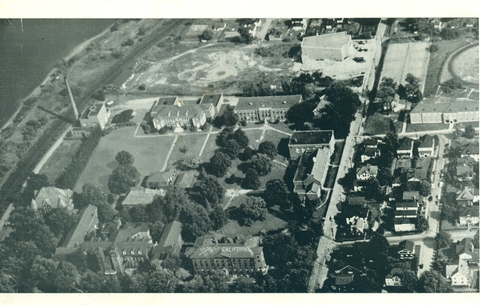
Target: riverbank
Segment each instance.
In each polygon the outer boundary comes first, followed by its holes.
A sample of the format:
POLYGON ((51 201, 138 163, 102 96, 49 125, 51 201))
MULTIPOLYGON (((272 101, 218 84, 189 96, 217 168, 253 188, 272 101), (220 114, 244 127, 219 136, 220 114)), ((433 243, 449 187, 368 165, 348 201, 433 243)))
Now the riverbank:
MULTIPOLYGON (((13 120, 18 114, 24 105, 25 101, 32 97, 33 97, 40 93, 42 86, 46 84, 55 72, 57 68, 52 68, 48 73, 41 83, 30 92, 25 98, 21 98, 21 100, 18 104, 16 110, 9 119, 0 129, 1 131, 13 124, 13 120)), ((93 42, 109 32, 111 25, 109 25, 106 29, 99 34, 93 37, 88 39, 76 46, 65 56, 62 59, 68 62, 72 58, 77 55, 81 53, 93 42)))

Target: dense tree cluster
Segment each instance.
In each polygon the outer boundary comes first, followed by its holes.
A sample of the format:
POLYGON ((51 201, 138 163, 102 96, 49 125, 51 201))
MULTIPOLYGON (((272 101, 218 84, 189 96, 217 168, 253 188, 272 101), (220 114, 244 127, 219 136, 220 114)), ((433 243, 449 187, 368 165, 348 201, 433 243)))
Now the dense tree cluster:
POLYGON ((267 211, 266 205, 265 201, 261 198, 252 196, 253 197, 248 197, 243 201, 238 209, 239 219, 239 223, 242 225, 249 226, 255 221, 261 221, 265 220, 267 211))
POLYGON ((421 79, 417 77, 410 73, 409 72, 406 76, 405 81, 408 83, 405 85, 400 85, 398 89, 398 93, 400 97, 400 98, 405 99, 413 103, 417 103, 423 99, 423 95, 420 89, 420 85, 421 79))
POLYGON ((126 151, 122 151, 118 152, 115 158, 116 161, 121 165, 133 165, 134 161, 134 159, 133 155, 126 151))
POLYGON ((129 188, 136 186, 139 181, 140 175, 138 171, 134 166, 130 165, 119 165, 112 173, 109 178, 108 185, 110 192, 117 194, 121 194, 125 193, 131 189, 129 188))
POLYGON ((237 124, 239 119, 237 114, 234 112, 233 107, 229 107, 221 114, 216 116, 213 122, 214 126, 218 127, 219 128, 223 126, 233 126, 237 124))
POLYGON ((60 188, 67 189, 73 189, 77 181, 81 174, 84 170, 94 150, 97 146, 102 136, 102 132, 100 128, 95 128, 97 129, 92 130, 89 136, 82 138, 80 146, 72 159, 71 163, 67 166, 61 175, 56 179, 55 185, 60 188))

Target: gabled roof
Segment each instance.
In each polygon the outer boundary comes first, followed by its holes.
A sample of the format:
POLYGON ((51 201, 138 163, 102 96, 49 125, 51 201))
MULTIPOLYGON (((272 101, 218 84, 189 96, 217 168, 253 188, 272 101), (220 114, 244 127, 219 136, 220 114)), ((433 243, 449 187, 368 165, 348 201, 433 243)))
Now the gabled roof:
POLYGON ((395 217, 400 216, 413 216, 417 214, 417 211, 415 210, 396 210, 395 213, 395 217))
POLYGON ((201 99, 200 102, 200 104, 204 104, 209 103, 214 104, 212 105, 217 106, 223 94, 204 94, 201 99))
POLYGON ((149 227, 148 223, 126 223, 124 227, 118 230, 113 233, 110 239, 113 242, 140 241, 151 241, 149 227))
POLYGON ((472 238, 464 238, 456 244, 455 249, 457 257, 458 256, 465 253, 471 256, 474 256, 475 252, 474 249, 473 242, 472 238))
POLYGON ((363 154, 364 155, 372 157, 374 157, 377 152, 379 151, 378 148, 370 147, 366 147, 363 154))
POLYGON ((479 153, 479 142, 474 142, 472 143, 468 143, 462 151, 461 155, 478 155, 479 153))
POLYGON ((426 135, 424 135, 424 136, 420 138, 420 144, 418 148, 431 148, 434 144, 434 136, 426 135))
POLYGON ((46 205, 48 205, 52 208, 63 208, 69 210, 73 210, 74 206, 72 200, 73 191, 69 189, 61 189, 54 187, 43 187, 36 193, 34 198, 37 208, 41 208, 46 205))
POLYGON ((459 207, 459 217, 478 217, 479 215, 479 207, 477 206, 468 206, 466 207, 459 207))
POLYGON ((182 224, 177 221, 173 221, 168 224, 165 227, 161 236, 159 243, 160 248, 168 247, 181 246, 177 244, 178 240, 181 236, 182 224))
POLYGON ((473 166, 472 166, 468 164, 461 164, 456 166, 456 174, 457 176, 461 176, 466 174, 468 175, 472 175, 473 173, 473 166))
POLYGON ((374 165, 367 164, 367 165, 360 167, 357 171, 356 175, 359 176, 365 173, 370 175, 371 176, 376 176, 378 172, 378 167, 374 165))
POLYGON ((413 141, 411 138, 405 137, 399 140, 399 148, 398 146, 397 151, 402 150, 410 150, 412 149, 412 145, 413 141))
POLYGON ((69 233, 66 237, 62 246, 66 248, 70 248, 79 245, 83 242, 85 237, 97 220, 97 207, 92 205, 88 205, 85 209, 83 209, 81 213, 78 221, 75 226, 71 229, 69 233))
MULTIPOLYGON (((471 189, 467 188, 466 188, 457 196, 456 201, 464 201, 462 200, 469 201, 473 201, 474 199, 474 193, 471 189)), ((478 194, 478 188, 477 190, 477 196, 478 194)))
POLYGON ((403 269, 396 267, 392 269, 386 277, 387 278, 394 278, 392 277, 396 276, 401 278, 402 277, 404 273, 403 269))
POLYGON ((410 240, 405 240, 399 243, 399 248, 400 246, 401 250, 407 250, 413 252, 414 250, 414 242, 410 240))

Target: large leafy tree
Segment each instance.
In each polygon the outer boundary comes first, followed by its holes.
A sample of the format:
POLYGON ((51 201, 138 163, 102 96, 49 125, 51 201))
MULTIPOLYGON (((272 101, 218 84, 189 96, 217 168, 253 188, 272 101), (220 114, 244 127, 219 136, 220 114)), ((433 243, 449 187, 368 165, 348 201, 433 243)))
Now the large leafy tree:
POLYGON ((214 206, 218 204, 223 200, 225 191, 218 181, 214 176, 210 175, 201 175, 200 178, 195 185, 199 190, 199 194, 203 201, 204 206, 207 201, 214 206))
POLYGON ((167 192, 164 198, 157 199, 163 201, 163 209, 162 211, 166 218, 166 222, 170 222, 174 220, 178 220, 178 218, 183 208, 190 205, 190 201, 187 196, 184 189, 176 187, 171 187, 167 192))
POLYGON ((249 143, 249 139, 246 134, 242 129, 238 128, 234 133, 233 135, 233 139, 239 144, 241 148, 245 148, 247 147, 249 143))
POLYGON ((211 221, 208 214, 206 210, 203 206, 196 204, 190 203, 183 207, 179 217, 181 222, 183 223, 182 231, 182 235, 186 240, 190 241, 194 241, 196 237, 203 235, 207 233, 211 226, 211 221))
POLYGON ((221 206, 217 204, 217 206, 213 208, 209 215, 211 222, 212 229, 217 230, 218 230, 228 223, 228 218, 225 212, 221 206))
POLYGON ((55 287, 53 284, 54 279, 57 268, 58 263, 50 259, 44 258, 38 255, 33 262, 30 273, 32 279, 36 285, 41 291, 49 293, 55 292, 55 287))
POLYGON ((265 220, 267 211, 265 202, 262 198, 253 196, 251 197, 247 197, 241 204, 238 210, 239 216, 239 224, 249 226, 255 221, 261 221, 265 220))
POLYGON ((435 235, 435 244, 437 249, 445 248, 449 247, 452 243, 453 242, 451 236, 448 232, 442 231, 441 231, 435 235))
POLYGON ((134 166, 130 165, 119 165, 113 172, 109 179, 108 186, 110 191, 115 194, 121 194, 125 193, 138 183, 140 175, 138 171, 134 166))
POLYGON ((147 292, 160 293, 172 293, 175 291, 178 281, 174 275, 173 272, 167 269, 162 269, 158 268, 153 270, 148 273, 147 287, 147 292))
POLYGON ((264 176, 270 173, 272 166, 272 162, 270 158, 263 154, 258 154, 254 156, 253 156, 251 160, 250 167, 257 172, 259 176, 264 176))
POLYGON ((65 211, 61 209, 54 209, 49 213, 45 215, 45 222, 49 227, 52 232, 56 235, 63 234, 67 233, 68 231, 74 223, 74 217, 65 211))
POLYGON ((436 271, 426 270, 428 271, 423 272, 418 282, 419 292, 434 293, 444 293, 453 292, 451 285, 446 278, 436 271))
POLYGON ((258 172, 251 168, 247 170, 247 171, 241 185, 243 189, 252 189, 256 190, 257 189, 261 186, 261 181, 260 183, 258 172))
POLYGON ((214 155, 211 158, 207 167, 208 172, 213 175, 217 177, 223 177, 226 173, 232 162, 229 156, 226 154, 220 151, 215 151, 214 155))
POLYGON ((288 209, 291 205, 291 201, 289 200, 290 196, 290 192, 289 192, 286 184, 283 180, 277 179, 271 179, 266 184, 266 189, 264 193, 264 197, 266 202, 269 207, 276 205, 279 205, 281 209, 288 209))
POLYGON ((78 272, 75 266, 68 262, 64 261, 60 261, 54 273, 53 277, 53 284, 55 287, 55 292, 60 293, 74 292, 75 291, 74 287, 76 286, 78 277, 78 272))
POLYGON ((133 165, 134 161, 134 158, 132 154, 126 151, 122 151, 118 152, 115 158, 116 161, 121 165, 133 165))
POLYGON ((40 190, 41 188, 49 186, 50 184, 46 175, 32 173, 29 177, 25 188, 23 192, 23 195, 25 202, 26 205, 29 205, 31 200, 34 196, 34 192, 40 190))
POLYGON ((277 148, 275 144, 273 142, 269 141, 265 141, 259 144, 258 153, 267 155, 269 158, 273 159, 276 157, 277 153, 277 148))

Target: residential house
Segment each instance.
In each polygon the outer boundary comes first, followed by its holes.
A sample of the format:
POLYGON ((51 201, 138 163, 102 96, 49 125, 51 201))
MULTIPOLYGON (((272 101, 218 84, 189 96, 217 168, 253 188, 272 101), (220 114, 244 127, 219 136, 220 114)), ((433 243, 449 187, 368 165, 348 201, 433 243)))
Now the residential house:
POLYGON ((479 162, 479 142, 477 141, 473 142, 471 142, 467 144, 463 150, 462 149, 461 156, 462 158, 466 158, 469 157, 473 159, 477 162, 479 162))
POLYGON ((36 211, 40 213, 47 213, 53 209, 63 209, 71 213, 74 210, 73 199, 72 200, 73 191, 69 189, 61 189, 53 187, 44 187, 37 191, 34 192, 34 197, 31 202, 31 208, 36 211))
POLYGON ((376 158, 380 156, 380 151, 377 147, 373 148, 369 147, 366 147, 361 156, 361 162, 364 163, 371 159, 372 159, 376 158))
POLYGON ((55 255, 63 255, 70 254, 74 252, 78 251, 86 236, 91 233, 98 229, 98 219, 97 206, 89 205, 81 211, 79 215, 79 218, 75 225, 69 232, 61 246, 56 249, 55 255))
POLYGON ((208 234, 197 238, 193 247, 187 250, 186 254, 192 261, 195 273, 203 274, 216 270, 221 270, 229 276, 238 275, 251 275, 258 272, 266 273, 269 267, 266 265, 263 253, 263 247, 259 246, 259 237, 235 238, 229 238, 215 234, 208 234))
POLYGON ((425 135, 420 138, 420 143, 418 147, 418 153, 420 157, 434 157, 435 151, 436 140, 434 136, 426 135, 425 135))
POLYGON ((127 208, 134 206, 144 206, 149 204, 153 201, 156 196, 165 196, 165 191, 161 189, 157 190, 153 189, 149 189, 141 187, 132 187, 122 202, 122 206, 127 208))
POLYGON ((158 248, 157 252, 161 254, 162 253, 168 252, 172 253, 179 254, 180 250, 184 243, 181 234, 182 228, 182 224, 177 221, 172 221, 166 225, 164 229, 158 244, 158 248))
POLYGON ((405 240, 399 243, 399 250, 398 252, 400 259, 413 259, 415 256, 415 246, 413 241, 409 240, 405 240))
POLYGON ((415 218, 410 218, 406 217, 400 218, 395 217, 394 222, 394 228, 396 232, 401 232, 414 231, 416 228, 417 219, 415 218))
POLYGON ((422 181, 426 181, 430 182, 431 181, 430 177, 432 168, 433 160, 432 158, 418 158, 414 169, 409 169, 406 174, 407 185, 407 189, 415 190, 419 191, 421 187, 422 181))
POLYGON ((311 200, 320 198, 321 192, 327 175, 330 158, 329 150, 323 149, 319 149, 315 152, 306 152, 300 157, 293 181, 294 187, 294 192, 299 195, 300 199, 304 200, 305 197, 311 200))
POLYGON ((193 171, 188 171, 186 172, 182 172, 179 174, 178 174, 176 179, 174 183, 174 185, 185 188, 188 188, 192 186, 195 180, 195 176, 193 171))
POLYGON ((464 206, 462 207, 471 206, 475 203, 476 203, 478 204, 479 200, 479 191, 478 187, 471 188, 469 187, 465 187, 458 195, 456 198, 456 202, 458 206, 464 206))
POLYGON ((335 148, 335 139, 333 130, 310 130, 308 131, 294 131, 291 136, 288 144, 290 156, 291 159, 294 160, 301 156, 305 152, 309 152, 314 151, 318 149, 327 149, 332 156, 335 148))
POLYGON ((105 129, 106 125, 111 114, 110 109, 106 109, 105 102, 98 102, 93 105, 85 109, 82 113, 79 119, 80 123, 82 127, 95 127, 99 126, 102 130, 105 129))
POLYGON ((453 262, 452 264, 446 266, 445 270, 446 276, 451 282, 453 287, 478 287, 478 279, 479 259, 478 250, 474 247, 472 238, 465 238, 451 246, 455 249, 453 254, 455 257, 451 258, 453 262))
POLYGON ((404 272, 401 268, 393 268, 385 278, 385 285, 389 287, 396 287, 403 286, 402 283, 402 279, 404 272))
POLYGON ((364 273, 360 270, 350 265, 347 265, 339 270, 335 270, 335 274, 329 275, 334 279, 334 283, 332 286, 333 289, 339 291, 354 291, 355 282, 359 280, 364 273))
POLYGON ((433 24, 434 28, 440 30, 444 27, 444 23, 438 18, 433 18, 433 19, 429 21, 433 24))
POLYGON ((413 147, 414 141, 407 137, 405 137, 399 140, 399 146, 397 149, 397 155, 399 159, 405 159, 409 158, 411 159, 413 155, 413 147))
POLYGON ((307 37, 303 39, 301 44, 302 54, 302 62, 306 63, 310 61, 328 60, 335 61, 342 61, 350 57, 353 57, 355 53, 351 36, 344 32, 340 32, 336 33, 307 37))
POLYGON ((353 216, 349 218, 346 218, 346 224, 351 226, 350 227, 351 233, 354 234, 361 235, 365 233, 365 230, 369 229, 369 225, 367 221, 366 217, 353 216))
POLYGON ((465 22, 465 27, 470 28, 475 27, 478 23, 478 19, 476 18, 471 18, 473 19, 468 19, 466 23, 465 22))
POLYGON ((468 181, 473 179, 474 173, 473 169, 473 165, 466 162, 462 162, 462 160, 458 159, 457 158, 456 175, 456 180, 461 181, 468 181))
POLYGON ((479 223, 479 208, 478 204, 473 206, 459 207, 458 209, 459 219, 459 223, 461 226, 472 225, 478 225, 479 223))
POLYGON ((234 110, 235 113, 238 114, 240 121, 245 121, 249 123, 258 122, 273 122, 277 120, 284 121, 286 118, 286 113, 292 106, 302 102, 302 95, 288 95, 286 96, 275 96, 253 97, 240 97, 234 110))
POLYGON ((166 186, 172 185, 175 179, 176 172, 163 172, 158 171, 151 173, 146 179, 145 184, 147 188, 154 189, 160 189, 168 187, 166 186))
POLYGON ((357 169, 356 174, 356 176, 357 180, 361 181, 365 181, 370 179, 371 178, 376 178, 376 177, 378 173, 378 167, 374 165, 367 164, 367 165, 361 167, 357 169))
POLYGON ((292 18, 291 20, 290 18, 291 24, 291 28, 296 31, 301 31, 301 30, 305 31, 307 26, 308 20, 305 18, 292 18))

